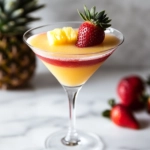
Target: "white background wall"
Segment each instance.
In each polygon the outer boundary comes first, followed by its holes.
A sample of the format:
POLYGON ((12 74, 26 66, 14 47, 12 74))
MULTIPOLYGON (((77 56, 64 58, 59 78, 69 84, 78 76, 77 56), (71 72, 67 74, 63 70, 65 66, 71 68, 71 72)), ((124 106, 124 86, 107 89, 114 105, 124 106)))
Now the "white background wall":
POLYGON ((33 14, 33 15, 43 18, 39 21, 35 22, 31 24, 32 27, 50 23, 50 22, 63 21, 81 21, 76 10, 79 9, 81 12, 84 4, 85 5, 90 8, 95 5, 99 11, 104 10, 108 11, 108 15, 112 20, 112 26, 118 29, 123 33, 125 37, 125 41, 121 47, 114 53, 104 65, 104 67, 140 67, 142 68, 150 66, 150 28, 150 15, 149 17, 150 9, 150 0, 39 0, 39 3, 47 5, 45 8, 33 14))

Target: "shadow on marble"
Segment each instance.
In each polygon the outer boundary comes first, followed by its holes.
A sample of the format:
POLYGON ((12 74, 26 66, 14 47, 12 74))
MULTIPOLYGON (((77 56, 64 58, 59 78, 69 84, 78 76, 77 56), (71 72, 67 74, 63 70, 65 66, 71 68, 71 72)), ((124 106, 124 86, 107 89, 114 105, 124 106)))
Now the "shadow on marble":
POLYGON ((141 130, 146 128, 150 126, 150 121, 149 120, 145 118, 144 120, 144 118, 142 119, 143 118, 139 119, 139 123, 141 128, 141 130))

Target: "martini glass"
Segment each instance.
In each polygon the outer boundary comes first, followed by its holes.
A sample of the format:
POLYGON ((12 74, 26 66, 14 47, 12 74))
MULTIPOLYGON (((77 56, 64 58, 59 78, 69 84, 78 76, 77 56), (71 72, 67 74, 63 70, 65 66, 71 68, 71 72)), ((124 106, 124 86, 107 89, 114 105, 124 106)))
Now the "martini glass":
MULTIPOLYGON (((88 133, 77 130, 75 126, 76 124, 76 110, 75 106, 76 98, 80 90, 85 83, 92 75, 110 55, 116 50, 118 46, 122 44, 124 39, 122 33, 117 30, 113 28, 108 28, 104 33, 109 34, 116 36, 119 41, 115 46, 106 48, 95 52, 90 51, 93 47, 89 47, 87 51, 80 49, 79 51, 72 53, 73 48, 69 48, 68 52, 68 47, 65 45, 61 46, 62 51, 56 51, 52 52, 43 47, 43 48, 40 47, 31 43, 32 39, 39 35, 42 35, 39 40, 38 45, 45 45, 48 43, 45 34, 49 31, 55 29, 55 28, 70 27, 77 29, 81 24, 81 22, 60 22, 58 23, 53 23, 48 25, 42 26, 28 30, 23 36, 25 42, 34 52, 41 60, 60 83, 64 89, 67 94, 69 102, 69 127, 67 131, 61 131, 54 133, 47 138, 46 143, 46 149, 67 150, 71 150, 69 149, 76 150, 98 150, 102 149, 103 145, 99 137, 92 133, 88 133), (44 42, 41 41, 45 38, 44 42)), ((107 44, 109 45, 109 41, 107 44)))

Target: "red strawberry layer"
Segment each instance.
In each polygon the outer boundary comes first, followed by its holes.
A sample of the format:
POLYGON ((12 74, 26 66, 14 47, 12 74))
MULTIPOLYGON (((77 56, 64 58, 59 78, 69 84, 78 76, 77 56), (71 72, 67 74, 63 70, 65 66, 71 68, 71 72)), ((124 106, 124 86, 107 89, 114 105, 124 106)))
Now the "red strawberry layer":
POLYGON ((94 59, 84 60, 79 60, 75 59, 77 60, 65 59, 67 60, 54 59, 41 56, 37 54, 36 54, 39 58, 47 63, 57 66, 64 67, 78 67, 85 66, 94 65, 102 62, 106 60, 111 54, 110 52, 109 54, 108 54, 103 57, 98 58, 94 59))

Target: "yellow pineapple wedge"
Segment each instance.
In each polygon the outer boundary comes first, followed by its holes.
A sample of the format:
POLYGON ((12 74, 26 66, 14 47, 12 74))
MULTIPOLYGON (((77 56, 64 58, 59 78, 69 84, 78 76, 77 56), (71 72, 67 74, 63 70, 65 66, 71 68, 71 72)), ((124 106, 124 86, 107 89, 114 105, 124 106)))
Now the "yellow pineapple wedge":
POLYGON ((70 44, 74 44, 76 42, 77 38, 77 30, 76 30, 71 27, 64 27, 62 28, 57 28, 51 31, 48 31, 47 34, 48 40, 50 45, 55 45, 70 44))

